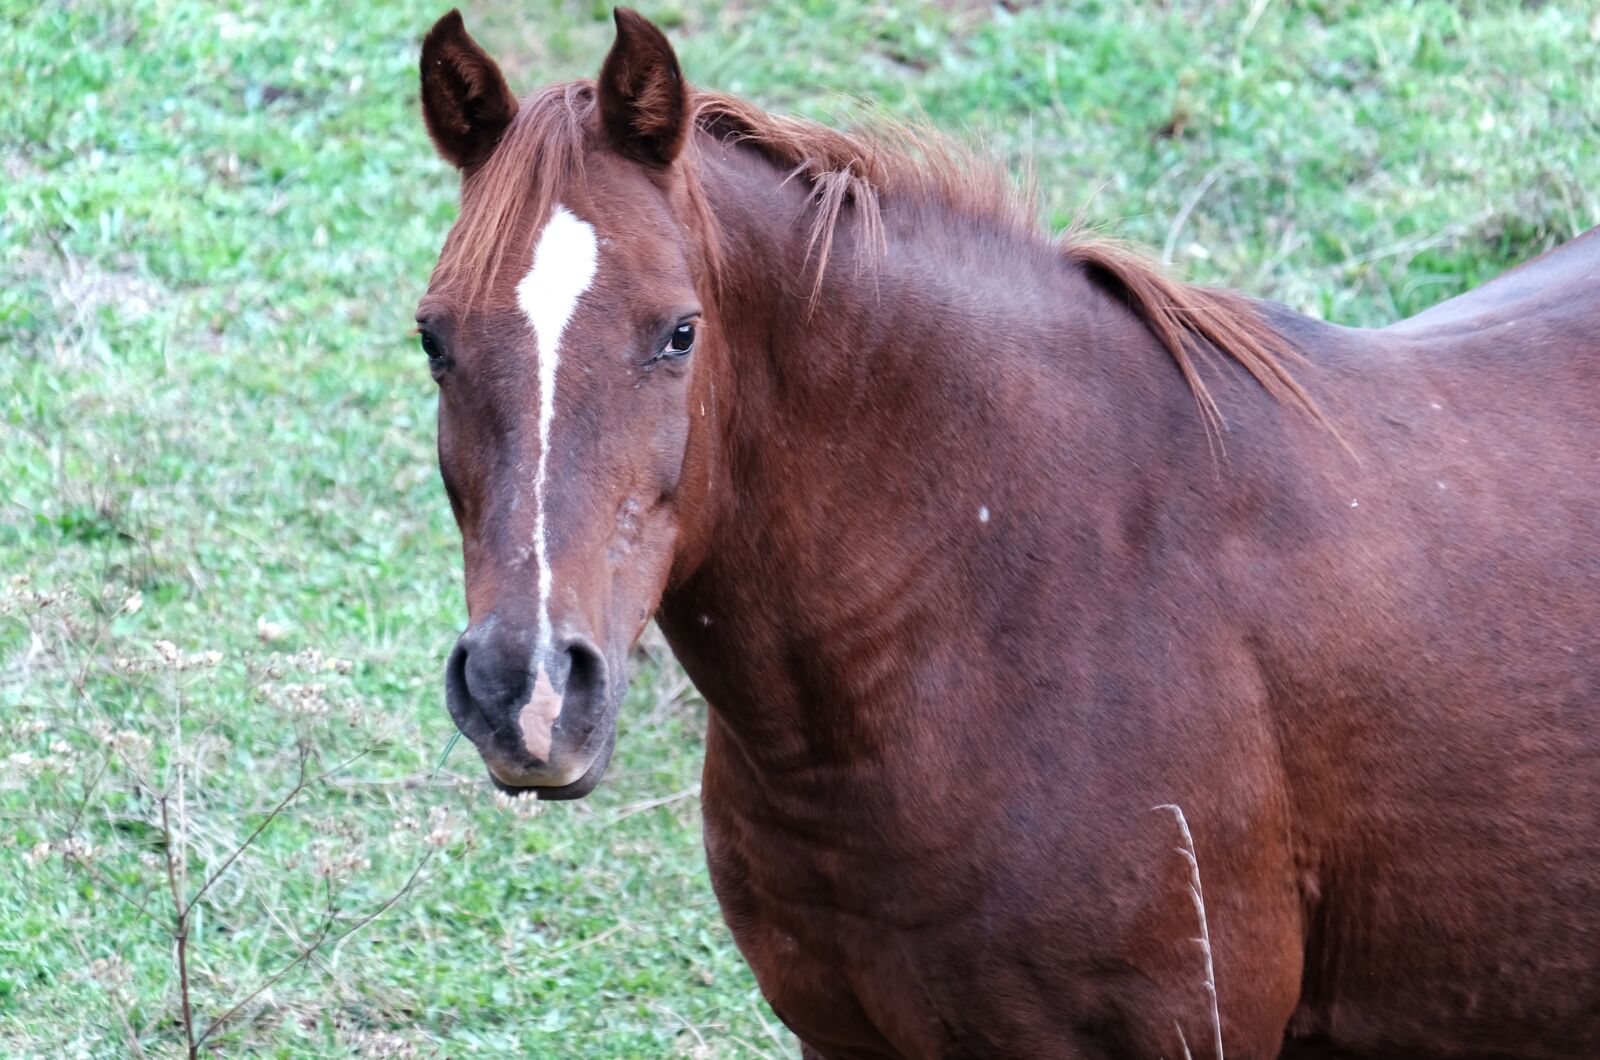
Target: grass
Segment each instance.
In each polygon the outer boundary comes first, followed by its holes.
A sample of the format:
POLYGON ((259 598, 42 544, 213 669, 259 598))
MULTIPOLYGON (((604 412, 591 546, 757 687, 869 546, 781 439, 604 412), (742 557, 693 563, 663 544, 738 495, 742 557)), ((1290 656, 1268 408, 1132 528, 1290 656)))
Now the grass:
MULTIPOLYGON (((794 1056, 723 928, 702 867, 695 791, 705 710, 660 650, 640 657, 611 774, 595 797, 530 816, 495 805, 468 746, 435 770, 452 730, 438 693, 442 658, 463 621, 458 544, 433 466, 433 389, 407 328, 453 209, 454 179, 432 156, 415 110, 415 49, 440 4, 116 2, 0 3, 0 403, 0 997, 0 1053, 22 1056, 170 1055, 184 1043, 171 930, 122 898, 159 901, 174 863, 191 894, 294 784, 302 744, 323 772, 197 903, 188 942, 197 1017, 213 1019, 293 960, 322 923, 348 927, 418 877, 393 908, 279 978, 213 1040, 227 1055, 794 1056), (90 847, 84 865, 61 856, 68 832, 90 847), (159 827, 163 797, 183 827, 159 827)), ((1600 19, 1579 3, 1099 1, 1069 6, 819 0, 768 6, 672 0, 646 11, 670 28, 692 79, 812 117, 853 114, 858 99, 986 142, 1001 165, 1034 171, 1048 225, 1077 219, 1149 247, 1192 278, 1243 288, 1347 324, 1382 324, 1466 289, 1600 220, 1600 19)), ((611 33, 603 4, 468 4, 468 20, 521 87, 596 70, 611 33)))

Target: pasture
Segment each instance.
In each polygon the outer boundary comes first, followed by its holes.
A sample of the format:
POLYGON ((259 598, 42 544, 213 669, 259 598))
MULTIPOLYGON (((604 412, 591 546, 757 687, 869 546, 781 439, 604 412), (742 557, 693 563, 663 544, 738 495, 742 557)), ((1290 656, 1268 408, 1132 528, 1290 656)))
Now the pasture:
MULTIPOLYGON (((0 42, 0 162, 0 708, 0 1049, 9 1055, 224 1055, 787 1056, 794 1052, 724 930, 701 863, 696 783, 705 709, 659 645, 640 653, 611 772, 590 800, 546 807, 495 799, 470 748, 451 748, 439 668, 463 620, 459 546, 433 462, 433 387, 411 334, 412 311, 454 210, 455 176, 433 156, 416 110, 416 43, 440 10, 416 5, 149 2, 6 5, 0 42)), ((645 11, 671 32, 690 79, 784 111, 845 123, 871 105, 987 144, 986 154, 1037 185, 1044 225, 1084 224, 1142 245, 1186 277, 1245 290, 1345 324, 1382 324, 1458 293, 1600 221, 1600 21, 1586 5, 1482 3, 877 4, 823 1, 780 5, 677 3, 645 11)), ((605 4, 473 4, 466 16, 520 92, 555 78, 592 75, 612 35, 605 4)))

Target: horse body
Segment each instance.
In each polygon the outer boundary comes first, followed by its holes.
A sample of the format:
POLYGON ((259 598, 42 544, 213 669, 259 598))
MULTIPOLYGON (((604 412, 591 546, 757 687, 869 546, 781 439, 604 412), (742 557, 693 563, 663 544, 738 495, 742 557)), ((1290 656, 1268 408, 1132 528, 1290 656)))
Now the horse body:
MULTIPOLYGON (((791 128, 753 132, 726 103, 711 105, 671 140, 677 74, 663 37, 619 14, 619 41, 599 79, 598 121, 625 164, 592 150, 585 201, 561 200, 598 228, 602 292, 616 303, 688 262, 717 260, 720 280, 696 277, 712 338, 671 392, 638 369, 628 385, 686 416, 643 447, 681 446, 681 471, 652 503, 587 497, 581 468, 618 465, 597 406, 547 444, 582 513, 616 510, 618 531, 591 529, 553 502, 551 625, 573 648, 513 664, 500 686, 474 674, 520 612, 505 528, 524 516, 467 472, 529 461, 447 451, 441 398, 441 455, 467 543, 471 627, 451 663, 451 706, 504 783, 582 794, 599 776, 586 760, 543 778, 553 750, 588 739, 643 583, 672 647, 710 705, 702 798, 708 863, 726 919, 773 1007, 819 1057, 1203 1056, 1215 1053, 1203 930, 1210 943, 1220 1035, 1229 1056, 1568 1056, 1600 1053, 1600 461, 1600 237, 1591 234, 1464 297, 1384 331, 1358 331, 1158 282, 1112 258, 1047 243, 945 189, 868 201, 873 189, 796 169, 791 128), (1162 334, 1164 303, 1190 299, 1196 318, 1260 321, 1306 361, 1294 370, 1327 419, 1306 415, 1217 332, 1188 327, 1205 390, 1162 334), (540 753, 511 768, 496 696, 514 706, 564 694, 540 753), (707 246, 663 258, 673 234, 652 185, 685 230, 703 212, 707 246), (650 244, 604 225, 622 188, 650 244), (580 578, 570 557, 584 540, 609 540, 604 562, 580 578), (1192 898, 1182 814, 1204 879, 1204 927, 1192 898), (1212 431, 1196 396, 1213 395, 1227 429, 1212 431), (677 505, 672 536, 638 529, 677 505), (837 210, 820 245, 815 217, 830 193, 837 210)), ((470 174, 487 150, 447 111, 428 111, 436 142, 470 174)), ((577 378, 613 403, 626 389, 597 354, 577 378)), ((663 317, 628 307, 573 324, 599 350, 620 316, 663 317)), ((496 409, 501 420, 530 395, 517 388, 496 409)), ((439 47, 467 49, 458 21, 439 47)))
MULTIPOLYGON (((727 488, 740 499, 697 573, 663 598, 661 625, 713 709, 704 787, 708 856, 729 921, 778 1011, 828 1055, 1178 1055, 1175 1024, 1198 1049, 1203 972, 1175 829, 1154 805, 1183 806, 1201 852, 1226 1038, 1234 1055, 1273 1055, 1290 1032, 1370 1055, 1567 1054, 1598 1038, 1600 716, 1594 708, 1600 588, 1591 529, 1600 525, 1595 374, 1593 237, 1549 257, 1573 282, 1538 288, 1579 327, 1562 334, 1543 312, 1504 339, 1520 309, 1485 287, 1440 325, 1357 332, 1274 312, 1351 451, 1238 379, 1221 381, 1233 419, 1223 454, 1207 446, 1188 394, 1142 325, 1087 279, 1023 243, 953 267, 950 245, 974 234, 911 219, 891 240, 875 289, 842 273, 820 296, 839 334, 794 329, 805 344, 767 344, 769 368, 740 364, 739 416, 756 435, 729 445, 750 455, 727 488), (876 305, 914 302, 908 316, 870 327, 876 305), (809 391, 777 374, 810 358, 809 391), (1097 367, 1100 350, 1139 351, 1097 367)), ((805 290, 784 291, 787 210, 725 204, 740 182, 707 180, 717 215, 775 218, 756 238, 772 282, 745 295, 804 317, 805 290)))

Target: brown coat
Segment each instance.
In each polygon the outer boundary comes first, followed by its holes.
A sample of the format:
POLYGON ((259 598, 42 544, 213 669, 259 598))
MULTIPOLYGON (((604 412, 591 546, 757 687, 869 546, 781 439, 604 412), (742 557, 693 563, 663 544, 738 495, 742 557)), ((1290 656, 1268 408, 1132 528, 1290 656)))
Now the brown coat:
POLYGON ((425 114, 441 152, 464 170, 463 211, 419 314, 440 383, 440 460, 464 538, 471 623, 446 674, 451 709, 504 786, 571 798, 595 786, 609 756, 627 649, 652 611, 711 708, 703 790, 707 855, 724 915, 774 1009, 818 1057, 1148 1057, 1283 1056, 1600 1056, 1600 237, 1592 233, 1465 296, 1383 331, 1348 330, 1235 296, 1183 286, 1102 243, 1041 239, 1009 200, 931 141, 918 162, 891 144, 783 120, 685 86, 666 38, 635 14, 618 12, 618 39, 596 85, 556 86, 519 104, 453 15, 433 30, 422 55, 425 114), (600 263, 566 325, 546 402, 514 291, 558 207, 577 218, 600 263))

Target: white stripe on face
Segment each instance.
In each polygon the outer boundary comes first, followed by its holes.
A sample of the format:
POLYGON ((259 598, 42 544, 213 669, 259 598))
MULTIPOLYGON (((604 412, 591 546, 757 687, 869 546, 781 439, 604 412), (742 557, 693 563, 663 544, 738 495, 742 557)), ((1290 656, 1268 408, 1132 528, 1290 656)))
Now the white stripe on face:
POLYGON ((560 714, 561 698, 555 691, 543 667, 552 647, 550 603, 553 582, 546 529, 545 490, 561 338, 584 292, 590 287, 598 269, 598 244, 593 228, 558 203, 535 243, 531 268, 516 287, 518 302, 534 331, 539 387, 539 452, 535 483, 535 526, 533 543, 538 565, 538 633, 532 696, 521 712, 519 723, 529 752, 542 760, 548 760, 552 727, 560 714))

